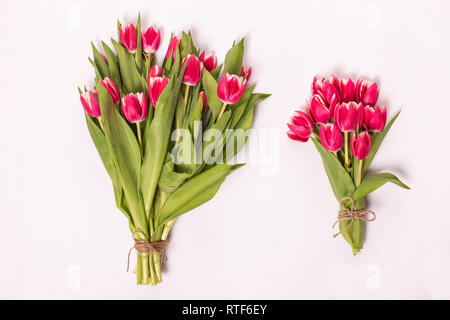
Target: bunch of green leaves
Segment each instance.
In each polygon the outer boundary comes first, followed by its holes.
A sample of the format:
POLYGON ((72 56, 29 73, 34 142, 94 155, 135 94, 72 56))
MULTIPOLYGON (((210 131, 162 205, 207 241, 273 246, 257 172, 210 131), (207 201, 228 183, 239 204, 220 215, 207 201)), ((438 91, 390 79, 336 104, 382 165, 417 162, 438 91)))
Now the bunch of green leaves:
MULTIPOLYGON (((242 166, 226 164, 244 147, 247 140, 234 145, 233 135, 228 133, 228 129, 242 130, 246 131, 252 128, 255 106, 270 95, 254 93, 254 87, 247 88, 244 97, 237 103, 231 106, 219 120, 218 116, 222 105, 217 95, 218 80, 222 70, 234 74, 240 74, 244 53, 244 40, 234 44, 226 56, 225 64, 210 73, 206 69, 199 84, 191 89, 187 105, 184 105, 185 88, 182 83, 185 68, 181 62, 186 55, 191 54, 199 55, 200 50, 196 48, 190 33, 183 33, 181 44, 176 51, 174 61, 172 53, 162 64, 163 74, 169 78, 169 83, 161 95, 154 110, 150 107, 148 118, 143 123, 142 148, 139 144, 135 125, 127 122, 122 113, 120 103, 115 105, 107 91, 99 82, 106 77, 110 77, 119 88, 121 96, 131 93, 142 92, 148 93, 147 76, 151 67, 157 61, 146 56, 138 44, 137 54, 130 54, 120 42, 111 39, 113 49, 102 41, 102 46, 108 61, 104 60, 98 49, 92 44, 94 58, 90 60, 96 72, 96 83, 102 115, 100 120, 85 114, 89 131, 106 169, 112 181, 117 206, 128 218, 131 231, 142 230, 149 241, 158 241, 166 237, 165 230, 173 224, 174 219, 212 199, 229 174, 242 166), (204 139, 203 129, 212 128, 224 133, 223 139, 210 140, 204 139), (208 112, 202 113, 203 101, 197 97, 200 90, 206 93, 208 104, 208 112), (205 150, 221 150, 213 155, 214 159, 201 157, 205 150), (191 147, 191 159, 180 159, 176 157, 186 157, 187 152, 175 152, 185 150, 187 145, 191 147), (184 129, 188 136, 173 138, 177 129, 184 129), (233 144, 232 152, 226 152, 231 144, 233 144)), ((137 25, 138 40, 141 36, 140 18, 137 25)))

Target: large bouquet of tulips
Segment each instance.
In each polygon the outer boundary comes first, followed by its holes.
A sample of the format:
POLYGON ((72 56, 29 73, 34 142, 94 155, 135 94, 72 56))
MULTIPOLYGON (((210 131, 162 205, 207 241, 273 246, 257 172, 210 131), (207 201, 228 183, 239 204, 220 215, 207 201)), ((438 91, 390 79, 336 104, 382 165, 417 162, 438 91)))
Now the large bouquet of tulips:
POLYGON ((397 118, 399 113, 386 125, 386 107, 377 105, 379 91, 377 83, 361 79, 355 83, 352 79, 339 80, 335 75, 325 79, 314 78, 312 89, 312 95, 307 102, 307 112, 297 111, 288 125, 289 129, 288 136, 292 139, 297 141, 306 142, 311 138, 321 156, 334 193, 340 204, 338 220, 340 231, 336 236, 341 235, 350 244, 355 256, 363 247, 365 222, 375 221, 375 212, 365 209, 365 197, 386 183, 391 182, 403 188, 410 189, 391 173, 368 174, 367 171, 387 133, 397 118))
POLYGON ((255 105, 270 95, 253 93, 254 86, 247 86, 252 70, 243 65, 244 41, 234 44, 226 56, 224 65, 217 66, 217 58, 196 48, 190 34, 183 33, 181 37, 172 36, 163 64, 158 65, 154 54, 159 47, 161 35, 159 28, 151 27, 141 33, 140 17, 135 27, 132 23, 124 27, 118 22, 119 41, 111 40, 115 51, 105 43, 102 43, 104 54, 93 45, 93 57, 90 61, 96 71, 95 90, 79 90, 89 131, 112 182, 117 206, 128 218, 137 253, 136 271, 138 284, 156 284, 162 281, 161 269, 168 236, 176 218, 212 199, 228 175, 242 166, 227 164, 244 146, 247 141, 246 132, 252 127, 255 105))

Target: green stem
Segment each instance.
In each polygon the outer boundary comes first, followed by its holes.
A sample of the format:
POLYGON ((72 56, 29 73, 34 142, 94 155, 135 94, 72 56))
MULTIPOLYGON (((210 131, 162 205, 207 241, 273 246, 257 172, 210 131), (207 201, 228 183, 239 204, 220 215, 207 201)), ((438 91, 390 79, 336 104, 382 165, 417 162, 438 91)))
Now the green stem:
POLYGON ((345 145, 345 164, 348 170, 349 164, 349 156, 348 139, 348 132, 346 132, 344 133, 345 145))
POLYGON ((142 135, 140 122, 138 122, 136 123, 137 131, 138 139, 141 150, 142 148, 142 135))
POLYGON ((137 257, 136 275, 137 279, 137 285, 142 285, 143 276, 142 267, 142 258, 140 254, 138 254, 137 257))
POLYGON ((185 114, 187 113, 188 107, 187 107, 189 95, 190 89, 190 85, 186 85, 186 89, 184 101, 185 110, 185 114))
POLYGON ((221 111, 218 117, 217 121, 221 119, 221 118, 225 112, 228 105, 227 103, 224 103, 221 111))
POLYGON ((149 267, 149 255, 147 254, 141 254, 142 258, 142 283, 143 285, 147 285, 150 283, 149 274, 150 276, 149 267))
POLYGON ((355 179, 355 183, 356 187, 360 187, 358 186, 360 185, 362 180, 362 176, 363 164, 364 160, 358 160, 359 162, 358 170, 355 179))

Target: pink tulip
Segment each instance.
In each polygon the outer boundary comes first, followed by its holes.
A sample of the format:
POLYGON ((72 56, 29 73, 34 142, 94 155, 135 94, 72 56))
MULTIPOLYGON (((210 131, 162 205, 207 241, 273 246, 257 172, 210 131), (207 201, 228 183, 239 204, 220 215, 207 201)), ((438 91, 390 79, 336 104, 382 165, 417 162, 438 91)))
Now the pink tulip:
POLYGON ((149 27, 146 32, 142 34, 142 48, 144 52, 148 54, 152 54, 156 52, 158 49, 160 44, 161 36, 159 28, 153 27, 149 27))
POLYGON ((359 103, 356 108, 357 114, 357 124, 359 129, 362 129, 364 125, 364 107, 362 103, 359 103))
POLYGON ((325 149, 331 152, 335 152, 340 151, 343 145, 343 139, 342 134, 338 127, 334 124, 328 123, 329 124, 324 124, 320 126, 320 139, 325 149))
POLYGON ((98 99, 98 93, 96 89, 80 94, 80 99, 83 106, 87 113, 92 117, 97 118, 101 117, 101 113, 100 106, 98 99))
POLYGON ((324 96, 329 104, 330 104, 334 101, 332 100, 337 100, 337 104, 341 102, 341 91, 340 82, 337 78, 337 77, 333 75, 323 81, 322 91, 324 96))
POLYGON ((172 57, 173 61, 175 61, 177 48, 179 48, 181 43, 181 39, 175 36, 174 36, 171 41, 169 45, 168 50, 166 54, 166 59, 170 59, 169 58, 172 53, 172 57))
POLYGON ((195 86, 200 82, 203 72, 203 64, 195 55, 189 54, 182 60, 182 65, 186 65, 185 73, 184 74, 183 83, 191 86, 195 86))
POLYGON ((151 104, 155 107, 160 96, 169 82, 168 78, 164 77, 152 77, 154 78, 149 78, 148 82, 149 90, 149 96, 151 104))
POLYGON ((379 91, 378 86, 376 82, 372 82, 361 79, 359 79, 356 85, 356 100, 357 102, 361 102, 366 106, 368 105, 374 107, 378 99, 379 95, 379 91))
POLYGON ((199 99, 201 98, 203 102, 203 105, 202 112, 205 112, 207 108, 207 100, 206 95, 204 91, 203 91, 199 93, 198 98, 199 99))
POLYGON ((336 106, 334 114, 334 122, 342 132, 348 132, 356 130, 357 122, 357 105, 354 101, 349 103, 343 103, 336 106))
POLYGON ((218 62, 217 57, 213 54, 207 54, 205 53, 207 52, 203 51, 200 56, 199 58, 202 63, 203 61, 204 66, 208 72, 211 72, 217 68, 217 64, 218 62))
POLYGON ((314 128, 314 123, 312 119, 305 113, 300 111, 297 111, 294 116, 291 120, 291 123, 288 123, 289 130, 288 135, 291 139, 303 142, 307 142, 314 128))
POLYGON ((326 99, 323 93, 323 83, 324 79, 319 79, 316 75, 313 80, 312 89, 312 95, 318 95, 322 97, 324 101, 326 99))
POLYGON ((355 84, 352 79, 343 79, 341 81, 342 101, 346 103, 350 102, 355 100, 355 92, 356 88, 355 84))
POLYGON ((162 67, 157 65, 155 65, 150 69, 148 77, 150 78, 153 77, 160 77, 162 74, 162 67))
POLYGON ((148 105, 146 97, 144 93, 140 93, 132 94, 132 93, 127 95, 122 98, 122 109, 126 119, 131 123, 135 123, 143 121, 147 117, 148 111, 148 105))
POLYGON ((245 92, 247 84, 247 80, 245 80, 241 77, 235 75, 231 75, 227 73, 221 77, 218 87, 218 92, 217 92, 219 99, 223 102, 227 104, 235 104, 241 99, 245 92))
POLYGON ((137 49, 137 33, 136 29, 134 25, 130 23, 128 26, 121 26, 120 29, 119 35, 122 45, 131 53, 136 53, 137 49))
POLYGON ((365 132, 361 132, 356 138, 356 133, 353 133, 351 139, 351 149, 353 154, 357 159, 362 160, 366 159, 369 155, 371 150, 371 146, 372 144, 370 135, 367 131, 363 131, 365 132))
POLYGON ((366 106, 364 109, 364 122, 366 129, 370 131, 379 132, 383 131, 386 123, 387 116, 387 112, 385 107, 383 106, 377 106, 374 110, 372 107, 366 106))
POLYGON ((321 95, 317 94, 313 96, 307 104, 307 109, 309 113, 312 117, 317 123, 325 123, 333 116, 334 110, 334 106, 328 106, 328 105, 321 95))
POLYGON ((248 80, 250 80, 250 78, 252 74, 252 68, 249 67, 244 64, 242 67, 241 72, 241 77, 243 77, 248 80))
POLYGON ((120 94, 118 89, 116 85, 113 81, 113 80, 108 77, 105 77, 104 80, 100 81, 101 85, 103 85, 107 90, 110 94, 113 100, 114 104, 116 104, 119 102, 120 98, 120 94))

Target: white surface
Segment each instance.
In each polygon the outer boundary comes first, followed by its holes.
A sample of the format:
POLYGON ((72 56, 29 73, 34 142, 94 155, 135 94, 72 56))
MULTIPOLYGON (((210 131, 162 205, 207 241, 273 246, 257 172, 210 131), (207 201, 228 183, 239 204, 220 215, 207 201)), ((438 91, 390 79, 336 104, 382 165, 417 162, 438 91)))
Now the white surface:
POLYGON ((448 1, 195 1, 2 1, 0 27, 1 60, 0 65, 0 254, 0 298, 136 298, 140 299, 205 298, 249 299, 358 298, 450 298, 450 217, 448 208, 449 154, 448 121, 450 117, 450 47, 448 43, 450 5, 448 1), (253 67, 258 92, 273 92, 273 97, 260 105, 255 124, 257 128, 278 130, 279 158, 277 174, 266 175, 259 165, 249 165, 230 177, 212 202, 179 219, 172 236, 168 253, 169 261, 164 284, 156 288, 136 287, 134 275, 125 273, 127 253, 132 243, 126 220, 114 205, 112 187, 87 131, 76 87, 91 82, 93 72, 87 60, 91 54, 90 43, 115 36, 116 19, 126 22, 134 20, 140 9, 145 23, 163 25, 164 42, 158 56, 164 53, 171 32, 191 28, 197 44, 215 51, 222 59, 234 40, 246 37, 246 62, 253 67), (370 225, 364 252, 355 258, 344 239, 333 239, 331 229, 338 208, 318 154, 311 144, 297 144, 287 139, 285 123, 306 98, 314 74, 367 75, 381 84, 381 100, 387 103, 390 117, 401 108, 403 112, 382 147, 372 169, 393 171, 414 189, 410 193, 389 184, 370 196, 370 206, 378 215, 378 220, 370 225))

